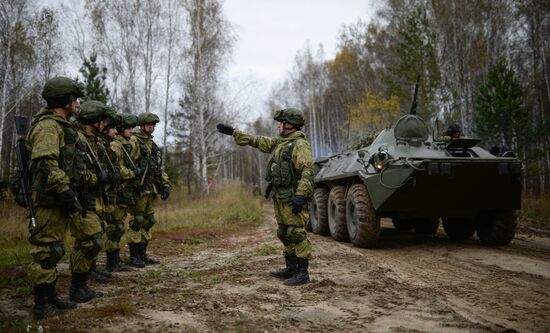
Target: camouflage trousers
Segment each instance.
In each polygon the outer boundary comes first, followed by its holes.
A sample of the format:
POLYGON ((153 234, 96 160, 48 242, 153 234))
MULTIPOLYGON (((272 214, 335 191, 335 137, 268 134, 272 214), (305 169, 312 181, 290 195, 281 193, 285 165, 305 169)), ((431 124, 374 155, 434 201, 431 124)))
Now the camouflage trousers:
POLYGON ((136 204, 130 208, 131 216, 129 222, 129 226, 126 239, 129 244, 147 243, 151 238, 151 234, 150 230, 156 222, 154 215, 154 204, 158 195, 152 193, 150 194, 146 194, 136 200, 136 204))
POLYGON ((32 261, 28 268, 28 276, 29 280, 33 286, 45 283, 53 283, 57 279, 58 273, 56 267, 57 263, 62 259, 65 253, 64 242, 68 227, 70 223, 70 218, 58 208, 53 208, 37 207, 35 211, 36 223, 36 227, 32 230, 29 239, 32 245, 31 253, 32 261))
POLYGON ((106 234, 105 249, 106 252, 111 252, 120 249, 120 241, 126 230, 124 223, 130 208, 117 205, 114 209, 112 213, 113 220, 107 221, 105 231, 106 234))
POLYGON ((99 214, 103 214, 103 207, 101 199, 96 199, 96 211, 87 211, 85 217, 79 214, 73 218, 71 226, 71 234, 75 239, 74 248, 70 260, 71 271, 81 273, 88 272, 91 268, 93 263, 97 258, 98 254, 103 250, 105 242, 105 236, 103 222, 99 214))
POLYGON ((274 198, 274 207, 276 220, 278 224, 277 237, 280 239, 284 246, 284 254, 287 255, 294 254, 300 258, 310 258, 311 256, 312 247, 310 242, 307 237, 307 232, 305 228, 306 224, 309 219, 309 212, 307 206, 304 207, 302 211, 297 214, 292 214, 292 207, 290 203, 281 202, 276 198, 274 198))

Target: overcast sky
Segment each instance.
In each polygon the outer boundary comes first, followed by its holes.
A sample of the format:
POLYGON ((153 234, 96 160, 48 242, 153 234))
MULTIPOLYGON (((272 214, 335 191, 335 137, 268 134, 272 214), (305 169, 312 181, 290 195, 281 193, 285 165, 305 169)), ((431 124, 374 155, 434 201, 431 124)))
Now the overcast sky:
POLYGON ((373 16, 375 9, 373 0, 225 0, 224 7, 226 18, 233 26, 237 39, 234 49, 233 61, 228 69, 229 78, 239 86, 249 83, 253 84, 248 89, 248 98, 253 109, 263 109, 263 103, 266 99, 269 90, 275 82, 284 80, 287 74, 292 68, 294 58, 298 51, 304 48, 308 40, 313 50, 317 50, 319 43, 323 44, 326 59, 335 56, 337 39, 341 27, 356 22, 360 19, 367 21, 373 16))

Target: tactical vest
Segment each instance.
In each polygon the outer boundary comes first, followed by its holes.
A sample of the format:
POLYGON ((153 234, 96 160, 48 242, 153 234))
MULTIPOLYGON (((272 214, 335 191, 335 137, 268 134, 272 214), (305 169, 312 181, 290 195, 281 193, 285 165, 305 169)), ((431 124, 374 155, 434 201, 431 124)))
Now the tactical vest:
MULTIPOLYGON (((64 171, 70 180, 70 187, 75 193, 80 194, 86 190, 85 180, 86 169, 85 154, 85 146, 80 140, 76 131, 73 127, 62 124, 64 136, 64 146, 60 148, 60 154, 58 162, 59 168, 64 171)), ((48 172, 43 160, 35 164, 31 163, 31 171, 33 175, 34 190, 36 194, 35 201, 37 205, 47 207, 57 206, 56 195, 49 190, 47 184, 48 172)), ((78 200, 83 200, 80 195, 78 200)))
POLYGON ((141 190, 142 192, 154 190, 154 185, 158 186, 161 184, 162 172, 161 168, 162 160, 161 151, 153 140, 151 149, 149 149, 144 141, 140 138, 136 137, 138 141, 141 153, 141 157, 139 161, 139 166, 145 174, 143 178, 143 184, 141 184, 141 190))
POLYGON ((294 168, 294 164, 292 160, 292 154, 297 141, 301 139, 299 138, 290 143, 280 152, 280 156, 272 156, 267 165, 266 175, 265 179, 272 186, 277 199, 283 202, 289 202, 293 199, 297 186, 297 182, 301 177, 299 172, 294 168))
MULTIPOLYGON (((117 160, 116 156, 113 151, 109 147, 109 138, 103 138, 97 142, 97 153, 99 161, 104 169, 108 170, 112 175, 116 175, 120 178, 119 171, 116 166, 117 164, 117 160)), ((105 185, 105 183, 101 189, 101 192, 105 205, 114 205, 116 202, 117 193, 119 188, 120 183, 118 182, 116 183, 112 183, 105 185)))

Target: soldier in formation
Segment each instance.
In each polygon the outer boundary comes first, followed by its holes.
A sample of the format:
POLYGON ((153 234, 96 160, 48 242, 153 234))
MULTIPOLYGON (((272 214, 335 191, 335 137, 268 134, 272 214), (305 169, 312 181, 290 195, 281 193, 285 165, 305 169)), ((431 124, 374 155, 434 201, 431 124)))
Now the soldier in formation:
POLYGON ((37 223, 30 231, 30 237, 32 262, 28 269, 28 275, 34 291, 33 319, 39 320, 56 311, 75 308, 75 303, 60 300, 57 296, 55 287, 58 276, 56 266, 65 254, 65 235, 72 219, 83 211, 76 192, 87 179, 93 180, 95 176, 86 172, 82 158, 78 137, 69 119, 78 109, 78 97, 82 96, 82 90, 73 80, 63 77, 57 77, 48 81, 43 88, 42 96, 48 105, 33 117, 30 130, 26 138, 27 148, 30 153, 30 176, 34 183, 32 195, 37 223))
POLYGON ((166 200, 170 194, 170 183, 166 174, 162 169, 162 156, 160 150, 153 140, 153 134, 156 124, 161 120, 154 114, 146 112, 138 115, 138 123, 140 127, 130 139, 134 156, 134 160, 137 161, 137 167, 142 173, 137 181, 137 193, 135 203, 130 209, 133 215, 130 221, 127 237, 130 253, 130 264, 135 267, 143 267, 147 264, 159 264, 158 260, 148 256, 147 251, 148 244, 151 238, 151 229, 156 222, 154 215, 154 204, 159 193, 162 200, 166 200))
POLYGON ((307 204, 313 193, 313 165, 312 148, 301 129, 304 124, 303 114, 300 110, 292 108, 275 111, 274 119, 277 123, 279 137, 254 136, 243 131, 237 130, 230 126, 218 123, 217 128, 220 133, 232 136, 237 144, 243 146, 248 145, 270 155, 267 165, 266 178, 269 184, 267 190, 266 197, 273 195, 275 214, 278 225, 277 234, 284 246, 285 268, 270 272, 272 276, 286 279, 284 283, 291 286, 300 285, 309 282, 308 266, 311 253, 311 244, 307 237, 306 224, 309 219, 307 204))
POLYGON ((124 221, 130 212, 134 215, 127 237, 130 245, 132 265, 139 267, 159 262, 147 255, 147 246, 151 237, 150 230, 155 223, 153 204, 158 194, 165 200, 170 195, 170 184, 167 176, 162 169, 162 155, 151 137, 159 117, 151 113, 143 113, 138 117, 128 114, 117 115, 115 110, 98 101, 91 100, 83 102, 78 113, 78 98, 82 96, 82 87, 73 80, 65 77, 56 77, 46 82, 42 95, 48 105, 33 117, 30 130, 25 139, 30 161, 28 167, 32 181, 32 195, 36 224, 30 230, 31 253, 33 260, 28 269, 28 275, 33 286, 34 296, 33 319, 40 320, 56 312, 75 308, 77 303, 83 303, 102 296, 102 292, 90 289, 87 282, 90 278, 106 283, 112 272, 128 270, 120 261, 120 241, 126 231, 124 221), (71 283, 69 294, 71 301, 63 301, 57 295, 55 287, 58 275, 56 266, 65 254, 64 240, 69 229, 74 241, 74 247, 70 257, 71 283), (107 253, 107 272, 97 269, 96 260, 102 249, 107 253), (138 123, 141 129, 135 133, 131 132, 138 123), (77 121, 70 121, 75 114, 77 121))

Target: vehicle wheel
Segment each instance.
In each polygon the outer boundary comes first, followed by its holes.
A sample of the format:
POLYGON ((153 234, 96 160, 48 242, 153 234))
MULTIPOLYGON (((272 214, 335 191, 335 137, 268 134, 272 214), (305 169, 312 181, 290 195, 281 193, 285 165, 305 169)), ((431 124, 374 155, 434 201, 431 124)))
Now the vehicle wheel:
POLYGON ((442 217, 442 221, 443 227, 447 236, 451 239, 456 240, 466 240, 471 238, 475 232, 475 225, 473 219, 463 218, 450 218, 442 217))
POLYGON ((477 234, 482 244, 489 245, 508 245, 514 237, 517 225, 516 217, 513 211, 500 211, 498 212, 488 212, 480 214, 476 219, 476 228, 477 234))
POLYGON ((347 229, 349 233, 349 237, 352 243, 356 246, 366 248, 372 248, 378 245, 380 234, 380 218, 376 216, 375 210, 372 204, 369 194, 365 185, 363 184, 355 184, 350 187, 347 194, 346 203, 347 229))
POLYGON ((328 224, 331 236, 336 240, 342 242, 348 242, 349 239, 346 221, 346 209, 345 186, 336 186, 331 189, 328 199, 328 224))
POLYGON ((415 232, 419 234, 432 235, 436 233, 438 229, 440 222, 439 218, 426 218, 422 219, 414 219, 413 225, 415 232))
POLYGON ((403 232, 405 232, 409 231, 413 229, 413 224, 411 220, 404 219, 400 218, 392 218, 392 222, 396 230, 403 232))
POLYGON ((317 234, 324 235, 330 235, 328 224, 327 206, 329 193, 328 189, 322 188, 316 188, 314 192, 313 198, 311 203, 310 212, 310 221, 311 231, 317 234))

